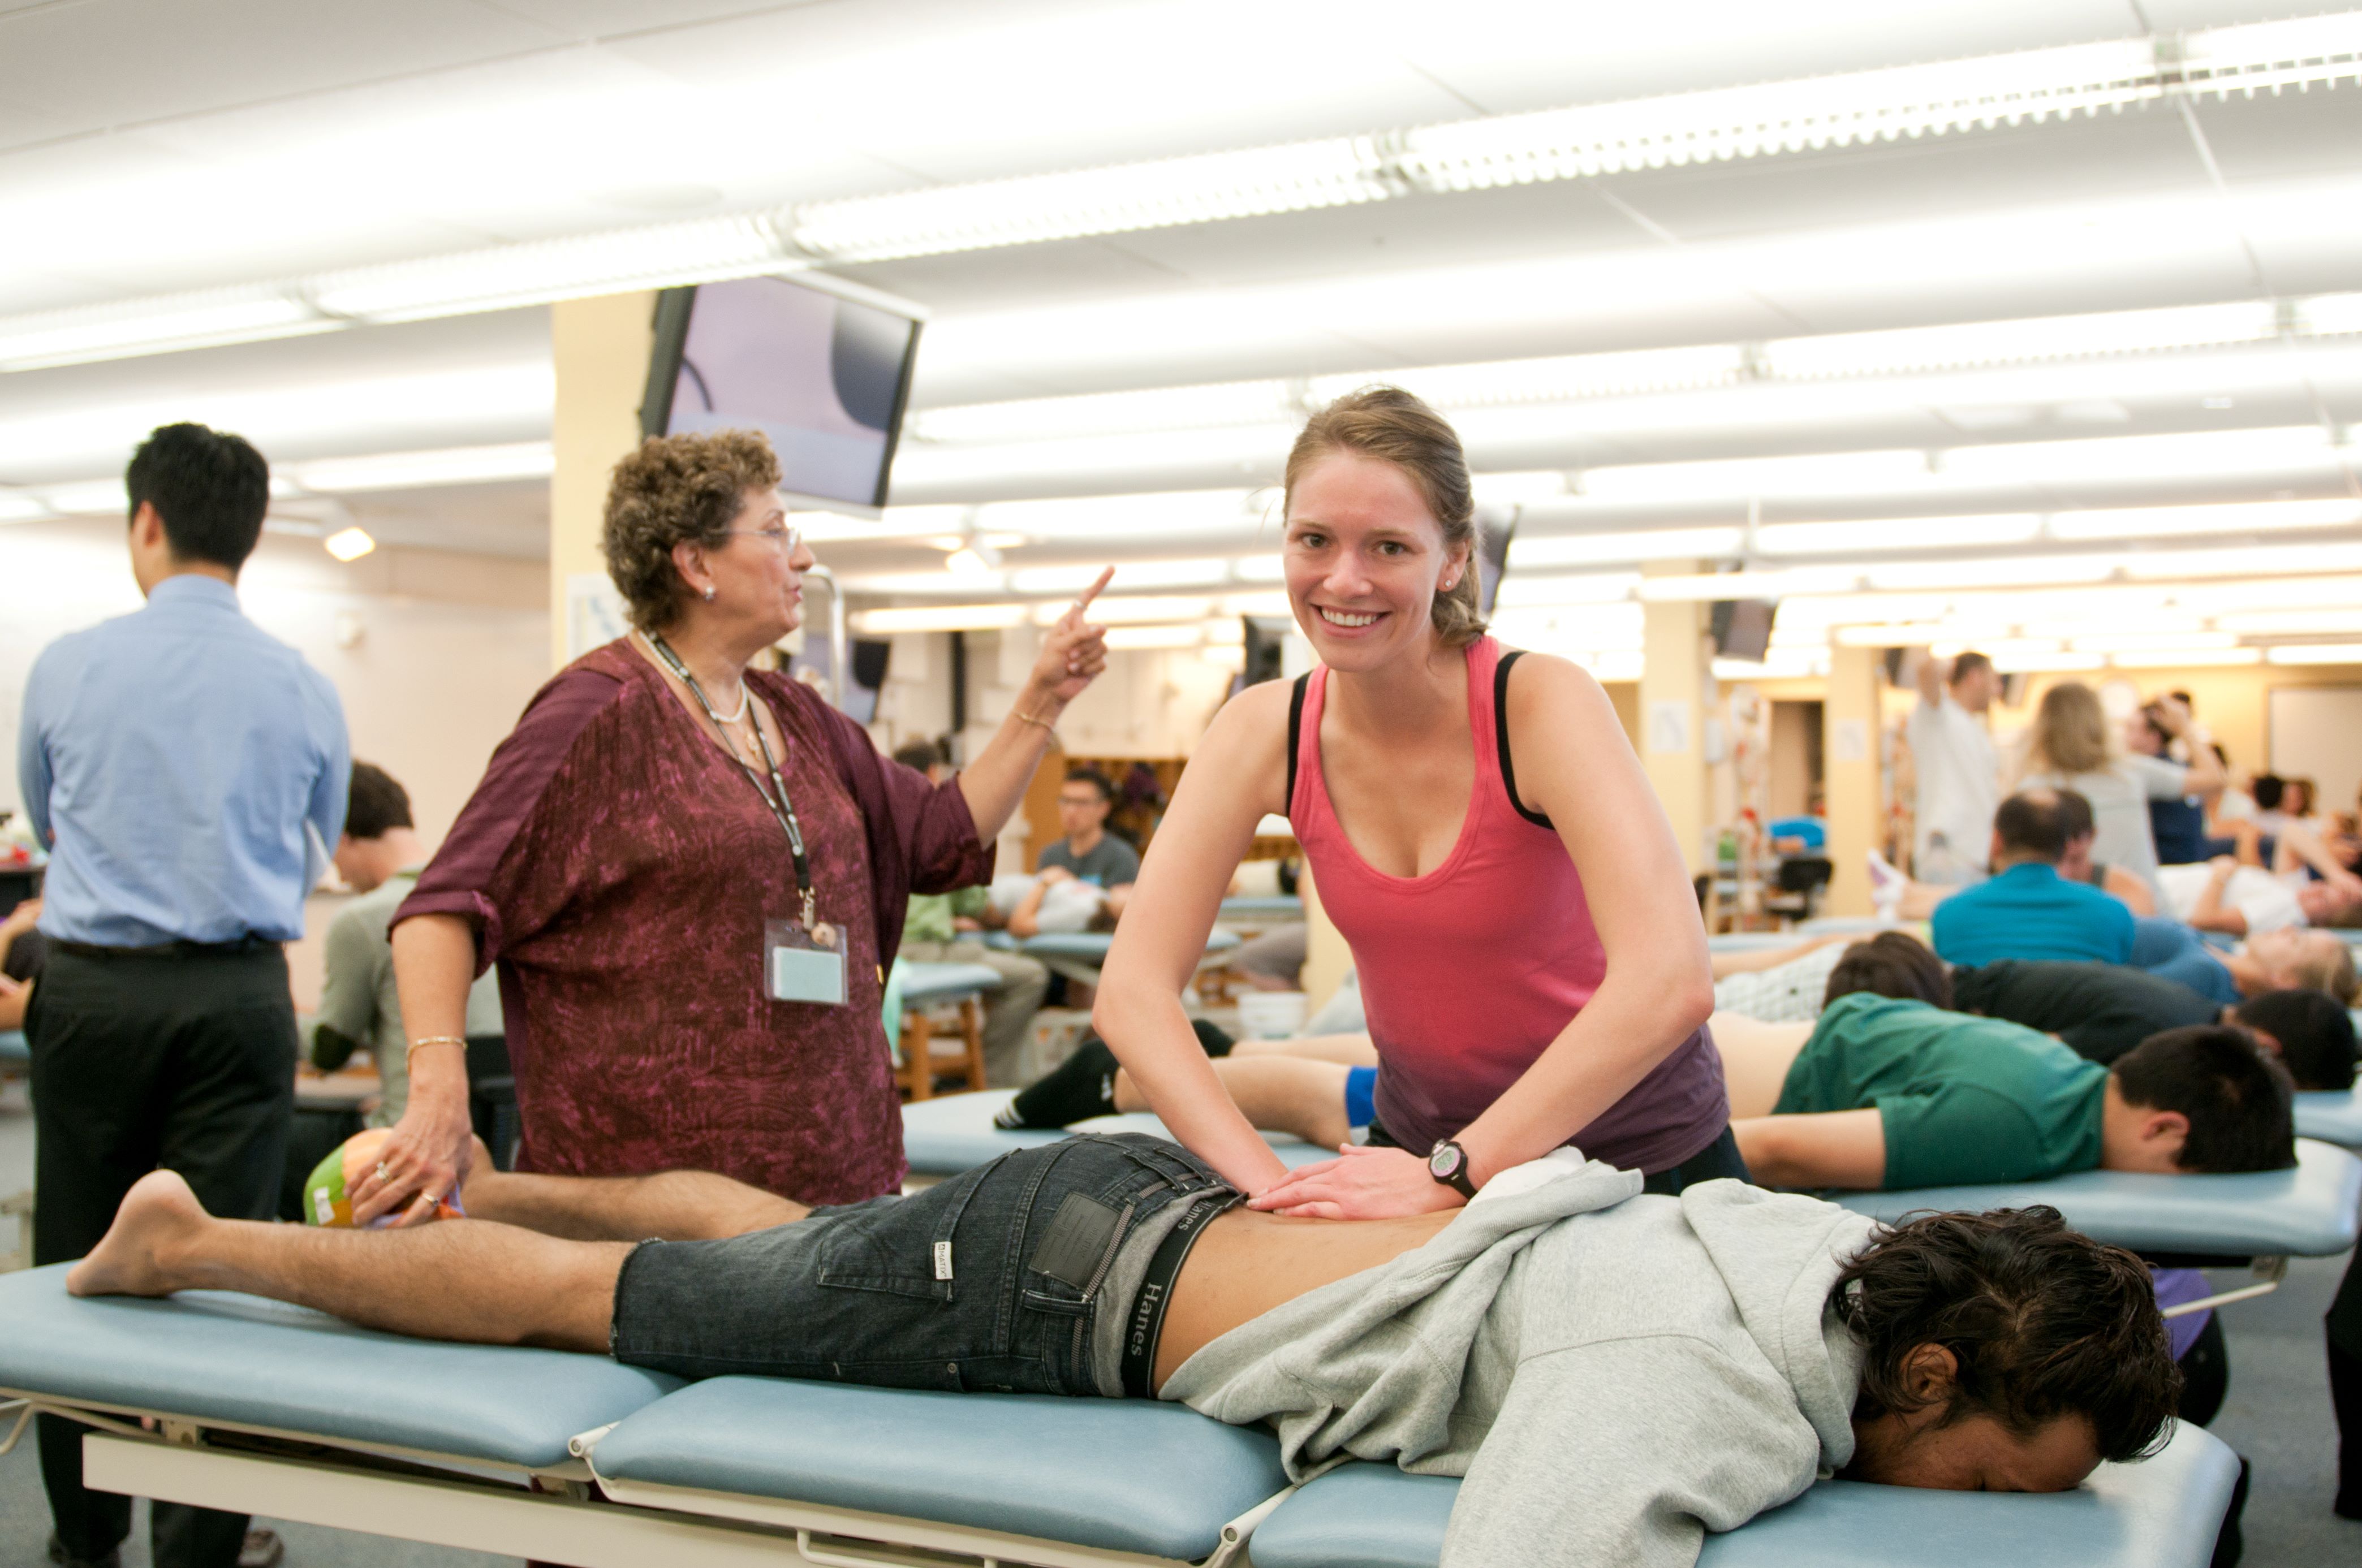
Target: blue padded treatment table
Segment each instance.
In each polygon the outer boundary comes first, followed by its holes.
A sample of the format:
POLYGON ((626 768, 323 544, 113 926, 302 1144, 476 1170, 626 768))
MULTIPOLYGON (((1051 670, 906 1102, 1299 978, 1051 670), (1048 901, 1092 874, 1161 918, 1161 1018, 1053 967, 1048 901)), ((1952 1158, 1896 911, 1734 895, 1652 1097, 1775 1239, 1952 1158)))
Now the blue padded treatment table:
POLYGON ((1226 1426, 1180 1406, 1151 1401, 961 1394, 734 1376, 705 1380, 629 1418, 598 1441, 590 1459, 604 1490, 620 1500, 670 1507, 668 1497, 641 1488, 689 1488, 814 1504, 1185 1561, 1205 1558, 1220 1544, 1223 1527, 1287 1488, 1275 1438, 1265 1429, 1226 1426))
POLYGON ((2293 1098, 2295 1124, 2298 1135, 2362 1150, 2362 1091, 2351 1090, 2341 1092, 2316 1091, 2297 1093, 2293 1098))
POLYGON ((1297 895, 1269 895, 1224 898, 1220 904, 1217 919, 1241 921, 1281 922, 1303 919, 1303 900, 1297 895))
POLYGON ((985 965, 955 962, 924 962, 902 960, 901 995, 905 1006, 926 1005, 938 1002, 954 1000, 979 992, 996 991, 1004 983, 999 972, 985 965))
POLYGON ((18 1030, 0 1031, 0 1070, 22 1070, 29 1066, 30 1058, 29 1047, 25 1036, 18 1030))
POLYGON ((1888 1222, 1917 1211, 1977 1211, 2045 1204, 2057 1208, 2072 1226, 2102 1241, 2140 1251, 2228 1257, 2334 1255, 2356 1245, 2357 1205, 2362 1205, 2362 1159, 2346 1150, 2306 1137, 2297 1141, 2298 1165, 2291 1169, 2234 1175, 2153 1175, 2092 1170, 2035 1182, 1831 1194, 1836 1202, 1888 1222))
MULTIPOLYGON (((1906 1489, 1838 1481, 1816 1483, 1805 1495, 1730 1533, 1706 1535, 1698 1568, 1966 1568, 1971 1564, 2071 1564, 2075 1568, 2206 1568, 2239 1470, 2236 1458, 2225 1445, 2199 1428, 2182 1424, 2164 1452, 2135 1465, 2103 1464, 2075 1492, 2052 1495, 1977 1494, 1906 1489)), ((1255 1568, 1436 1568, 1458 1480, 1406 1475, 1372 1464, 1351 1464, 1312 1481, 1279 1507, 1255 1531, 1251 1547, 1255 1568)))
MULTIPOLYGON (((912 1174, 941 1179, 973 1168, 1014 1150, 1058 1142, 1077 1131, 1108 1133, 1137 1132, 1176 1142, 1157 1117, 1146 1113, 1109 1115, 1078 1123, 1072 1129, 1006 1131, 993 1125, 993 1116, 1013 1098, 1016 1091, 1001 1090, 939 1096, 902 1107, 906 1155, 912 1174)), ((1332 1152, 1278 1133, 1264 1134, 1283 1161, 1292 1168, 1336 1157, 1332 1152)))
POLYGON ((681 1387, 679 1379, 588 1355, 546 1350, 452 1344, 368 1331, 306 1309, 230 1292, 189 1292, 163 1300, 117 1297, 75 1299, 65 1292, 66 1265, 56 1265, 0 1277, 0 1388, 94 1409, 171 1415, 247 1431, 293 1432, 364 1447, 399 1450, 535 1470, 565 1465, 574 1435, 624 1418, 681 1387))

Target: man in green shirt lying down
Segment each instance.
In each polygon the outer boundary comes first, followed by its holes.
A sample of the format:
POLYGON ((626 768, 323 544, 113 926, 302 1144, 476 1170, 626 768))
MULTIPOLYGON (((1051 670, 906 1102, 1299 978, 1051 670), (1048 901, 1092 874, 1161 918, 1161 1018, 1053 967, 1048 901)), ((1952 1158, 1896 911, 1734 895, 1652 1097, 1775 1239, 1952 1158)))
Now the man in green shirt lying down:
POLYGON ((2241 1028, 2203 1025, 2159 1032, 2107 1067, 2088 1061, 2051 1036, 2003 1021, 1947 1012, 1926 1002, 1857 992, 1832 1002, 1816 1024, 1766 1025, 1717 1014, 1712 1025, 1730 1083, 1734 1133, 1755 1181, 1772 1188, 1905 1189, 2035 1180, 2092 1168, 2164 1174, 2278 1169, 2294 1164, 2290 1089, 2286 1071, 2241 1028))

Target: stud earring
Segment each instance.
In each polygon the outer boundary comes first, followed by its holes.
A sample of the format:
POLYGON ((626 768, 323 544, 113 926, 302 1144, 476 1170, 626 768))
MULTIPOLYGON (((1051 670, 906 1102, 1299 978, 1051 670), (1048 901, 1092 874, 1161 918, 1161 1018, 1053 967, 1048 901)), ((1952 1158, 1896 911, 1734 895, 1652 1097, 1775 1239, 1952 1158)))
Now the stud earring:
POLYGON ((702 598, 707 602, 712 602, 716 598, 716 590, 712 586, 709 586, 701 591, 702 598))

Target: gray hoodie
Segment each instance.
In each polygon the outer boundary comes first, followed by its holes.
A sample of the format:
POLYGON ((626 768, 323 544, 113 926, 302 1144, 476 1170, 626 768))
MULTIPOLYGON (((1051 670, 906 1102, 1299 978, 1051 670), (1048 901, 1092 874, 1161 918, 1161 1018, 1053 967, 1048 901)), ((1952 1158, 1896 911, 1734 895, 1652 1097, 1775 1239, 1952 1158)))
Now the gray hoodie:
POLYGON ((1555 1568, 1689 1568, 1707 1530, 1732 1530, 1849 1460, 1860 1350, 1826 1305, 1841 1264, 1868 1244, 1872 1222, 1828 1203, 1716 1179, 1673 1197, 1640 1196, 1638 1174, 1562 1158, 1509 1171, 1426 1245, 1271 1310, 1209 1343, 1175 1373, 1161 1394, 1230 1424, 1271 1423, 1292 1479, 1304 1480, 1350 1458, 1396 1462, 1406 1471, 1466 1476, 1443 1543, 1443 1568, 1546 1563, 1555 1568))

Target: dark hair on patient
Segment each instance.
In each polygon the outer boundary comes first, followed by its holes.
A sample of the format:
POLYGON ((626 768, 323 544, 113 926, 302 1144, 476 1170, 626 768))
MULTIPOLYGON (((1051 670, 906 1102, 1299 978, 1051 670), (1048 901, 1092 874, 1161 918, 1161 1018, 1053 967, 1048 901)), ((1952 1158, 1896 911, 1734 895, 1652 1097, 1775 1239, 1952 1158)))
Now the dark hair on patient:
POLYGON ((2147 1267, 2129 1251, 2099 1243, 2068 1227, 2057 1209, 2039 1205, 2018 1210, 1921 1214, 1886 1230, 1841 1270, 1830 1303, 1864 1347, 1855 1419, 1910 1413, 1925 1405, 1908 1393, 1907 1359, 1921 1345, 1943 1346, 1958 1364, 1955 1388, 1939 1424, 1984 1414, 2023 1437, 2057 1418, 2079 1415, 2090 1423, 2103 1458, 2124 1463, 2155 1452, 2171 1431, 2181 1385, 2147 1267))
POLYGON ((2357 1042, 2352 1014, 2324 991, 2306 987, 2269 990, 2241 1003, 2233 1014, 2237 1022, 2271 1036, 2279 1044, 2279 1058, 2299 1091, 2342 1092, 2352 1089, 2356 1079, 2357 1042))
POLYGON ((2016 793, 2001 803, 1993 821, 2002 850, 2053 865, 2063 860, 2070 840, 2092 830, 2093 818, 2089 801, 2075 791, 2034 788, 2016 793))
POLYGON ((1067 784, 1085 783, 1094 787, 1103 803, 1112 804, 1116 796, 1116 786, 1105 773, 1095 767, 1083 765, 1074 767, 1067 772, 1063 782, 1067 784))
POLYGON ((381 839, 389 829, 414 828, 411 803, 404 787, 376 765, 358 761, 353 762, 344 832, 355 839, 381 839))
POLYGON ((1849 994, 1864 991, 1891 998, 1923 1001, 1947 1010, 1954 1004, 1950 969, 1924 944, 1907 933, 1891 930, 1849 947, 1830 973, 1824 998, 1824 1007, 1849 994))
POLYGON ((2283 1168, 2295 1165, 2290 1074, 2242 1028, 2202 1024, 2153 1034, 2114 1062, 2111 1068, 2125 1102, 2137 1107, 2179 1113, 2189 1120, 2189 1132, 2177 1163, 2188 1172, 2230 1173, 2283 1168))
POLYGON ((943 764, 946 760, 941 748, 931 740, 914 739, 898 747, 892 754, 895 761, 922 773, 943 764))
POLYGON ((172 554, 181 561, 208 563, 237 570, 257 545, 269 501, 269 469, 263 456, 243 438, 190 422, 157 427, 134 453, 125 475, 129 510, 135 516, 143 501, 155 507, 172 554))

